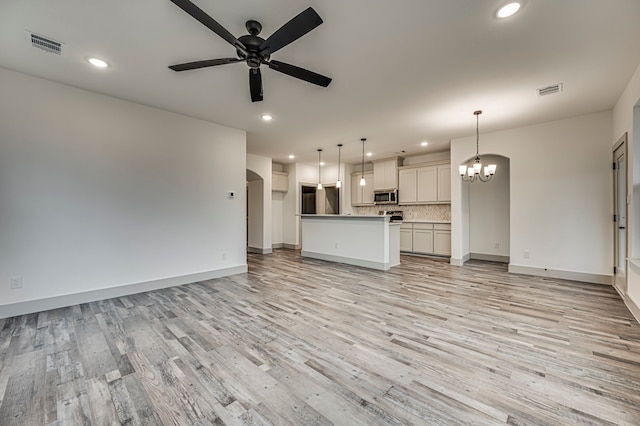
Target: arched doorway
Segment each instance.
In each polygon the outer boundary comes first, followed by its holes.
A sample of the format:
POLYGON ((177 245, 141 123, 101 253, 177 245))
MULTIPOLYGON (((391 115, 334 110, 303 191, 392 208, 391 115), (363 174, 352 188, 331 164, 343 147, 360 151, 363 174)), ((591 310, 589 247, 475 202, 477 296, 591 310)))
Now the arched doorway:
MULTIPOLYGON (((463 227, 463 233, 468 244, 468 251, 465 258, 509 263, 510 257, 510 162, 509 158, 499 155, 482 154, 482 164, 497 164, 497 172, 489 182, 462 182, 462 211, 467 220, 463 227)), ((471 164, 474 158, 470 158, 465 164, 471 164)))

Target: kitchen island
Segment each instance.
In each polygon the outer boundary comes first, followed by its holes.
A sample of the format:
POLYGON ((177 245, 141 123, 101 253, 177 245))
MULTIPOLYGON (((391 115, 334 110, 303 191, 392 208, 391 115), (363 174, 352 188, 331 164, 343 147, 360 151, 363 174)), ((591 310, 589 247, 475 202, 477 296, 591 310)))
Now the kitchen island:
POLYGON ((392 267, 400 264, 400 223, 393 223, 388 216, 358 215, 324 215, 302 214, 302 256, 307 257, 350 264, 381 270, 387 270, 392 267))

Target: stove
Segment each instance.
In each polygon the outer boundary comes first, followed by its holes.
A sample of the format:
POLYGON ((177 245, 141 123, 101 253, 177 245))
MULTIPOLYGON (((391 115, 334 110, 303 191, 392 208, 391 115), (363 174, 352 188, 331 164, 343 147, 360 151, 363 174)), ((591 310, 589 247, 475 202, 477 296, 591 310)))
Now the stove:
POLYGON ((383 215, 390 216, 390 222, 402 222, 403 220, 403 211, 379 211, 379 215, 383 215))

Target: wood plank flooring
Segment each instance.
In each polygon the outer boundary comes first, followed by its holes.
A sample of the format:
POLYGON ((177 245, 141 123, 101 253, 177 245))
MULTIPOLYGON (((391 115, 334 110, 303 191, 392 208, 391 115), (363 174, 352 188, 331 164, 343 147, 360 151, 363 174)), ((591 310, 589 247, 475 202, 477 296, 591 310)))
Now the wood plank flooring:
POLYGON ((612 287, 600 285, 508 274, 501 264, 474 262, 456 268, 441 260, 403 256, 401 266, 384 272, 300 257, 297 251, 278 250, 272 255, 249 255, 249 272, 241 275, 0 320, 0 425, 209 425, 214 424, 289 425, 511 424, 516 425, 601 424, 640 424, 640 328, 612 287))

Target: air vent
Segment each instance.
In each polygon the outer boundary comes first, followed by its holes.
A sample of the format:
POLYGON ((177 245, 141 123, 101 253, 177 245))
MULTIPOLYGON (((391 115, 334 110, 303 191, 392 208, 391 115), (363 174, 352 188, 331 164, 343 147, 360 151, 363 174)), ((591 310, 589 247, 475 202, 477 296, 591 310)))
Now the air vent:
POLYGON ((29 36, 32 46, 50 53, 53 53, 58 55, 62 55, 62 43, 54 40, 53 39, 29 32, 29 36))
POLYGON ((558 84, 552 85, 537 89, 538 96, 544 96, 553 94, 561 92, 563 89, 563 85, 564 84, 560 83, 558 84))

